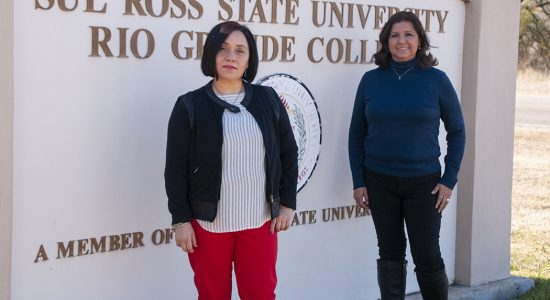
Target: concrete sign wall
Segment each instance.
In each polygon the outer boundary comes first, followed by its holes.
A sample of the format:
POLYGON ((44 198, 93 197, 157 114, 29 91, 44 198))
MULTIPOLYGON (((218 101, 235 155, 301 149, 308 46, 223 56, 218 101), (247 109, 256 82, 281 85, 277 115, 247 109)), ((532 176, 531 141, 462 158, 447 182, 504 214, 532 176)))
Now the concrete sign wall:
MULTIPOLYGON (((14 114, 12 288, 12 299, 192 299, 196 294, 186 256, 172 242, 163 179, 164 156, 168 118, 176 97, 209 81, 200 72, 200 57, 206 33, 221 20, 243 21, 257 36, 261 61, 257 79, 274 86, 287 102, 297 140, 302 136, 301 189, 298 195, 298 206, 291 230, 280 235, 277 295, 282 299, 369 299, 378 296, 375 261, 377 257, 376 237, 371 219, 354 205, 347 155, 347 133, 356 88, 363 73, 375 67, 371 60, 380 29, 392 13, 406 9, 417 13, 429 33, 439 65, 448 75, 460 95, 464 9, 463 1, 321 1, 287 0, 274 1, 140 0, 111 1, 101 0, 35 0, 14 2, 14 114)), ((454 200, 444 214, 441 238, 442 250, 451 280, 454 275, 456 206, 454 200)), ((418 290, 410 265, 408 291, 418 290)), ((444 146, 444 129, 440 140, 444 146)))

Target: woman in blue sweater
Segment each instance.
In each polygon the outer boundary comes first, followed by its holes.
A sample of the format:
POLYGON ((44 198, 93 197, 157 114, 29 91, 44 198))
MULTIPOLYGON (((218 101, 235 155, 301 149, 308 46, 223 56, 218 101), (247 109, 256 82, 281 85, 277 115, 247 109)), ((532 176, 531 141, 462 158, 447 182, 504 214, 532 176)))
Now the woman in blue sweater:
POLYGON ((448 281, 439 245, 439 236, 442 212, 449 203, 463 156, 465 141, 465 128, 459 100, 451 83, 444 72, 433 67, 438 61, 429 53, 430 45, 428 38, 417 16, 410 12, 398 12, 391 17, 380 32, 381 49, 373 56, 378 68, 365 73, 357 90, 349 133, 349 157, 353 180, 354 198, 358 205, 371 211, 377 235, 380 259, 377 260, 378 280, 382 299, 404 299, 406 275, 406 262, 405 258, 406 242, 404 223, 407 229, 417 280, 424 299, 447 299, 448 281), (441 153, 438 140, 440 119, 446 128, 447 152, 444 159, 445 167, 442 175, 439 159, 441 153))

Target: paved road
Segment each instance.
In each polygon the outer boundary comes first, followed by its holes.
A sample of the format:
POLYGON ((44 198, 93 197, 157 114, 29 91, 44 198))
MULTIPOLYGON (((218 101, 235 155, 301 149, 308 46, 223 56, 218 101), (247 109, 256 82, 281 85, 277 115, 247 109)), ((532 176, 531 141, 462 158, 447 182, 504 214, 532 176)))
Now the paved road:
POLYGON ((535 126, 550 127, 550 96, 537 96, 517 95, 516 100, 516 112, 515 119, 516 125, 523 126, 535 126))

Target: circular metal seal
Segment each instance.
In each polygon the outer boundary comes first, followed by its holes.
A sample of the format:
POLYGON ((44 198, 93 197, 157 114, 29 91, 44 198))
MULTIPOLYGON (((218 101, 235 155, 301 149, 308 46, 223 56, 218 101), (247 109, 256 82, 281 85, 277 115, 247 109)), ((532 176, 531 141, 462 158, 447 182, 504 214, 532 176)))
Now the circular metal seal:
POLYGON ((282 73, 276 73, 261 78, 257 83, 261 85, 272 87, 277 93, 288 114, 296 142, 298 146, 298 175, 297 190, 300 191, 305 185, 312 174, 316 166, 319 157, 322 139, 322 132, 320 115, 313 95, 302 81, 290 75, 282 73))

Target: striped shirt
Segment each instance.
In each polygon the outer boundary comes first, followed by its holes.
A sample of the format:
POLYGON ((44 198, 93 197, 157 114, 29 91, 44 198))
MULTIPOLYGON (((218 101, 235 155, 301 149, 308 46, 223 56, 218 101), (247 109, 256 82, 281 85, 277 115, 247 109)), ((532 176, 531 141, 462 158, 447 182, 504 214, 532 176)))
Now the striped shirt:
POLYGON ((220 195, 217 214, 213 222, 197 220, 201 227, 207 231, 219 233, 226 232, 232 232, 261 227, 266 221, 270 220, 269 206, 265 197, 265 149, 260 128, 253 117, 240 102, 244 99, 245 92, 232 95, 218 95, 219 98, 240 108, 240 112, 232 113, 226 109, 222 117, 223 131, 222 160, 222 175, 220 195))

